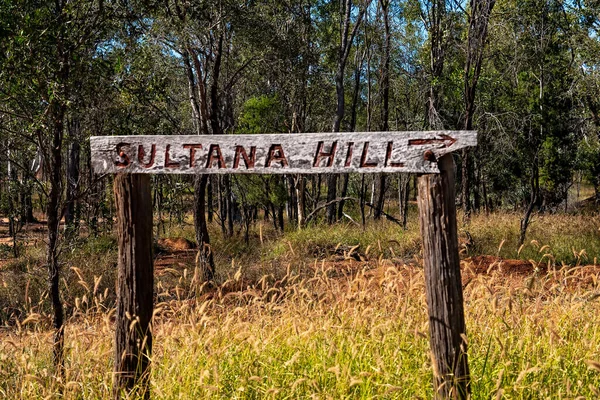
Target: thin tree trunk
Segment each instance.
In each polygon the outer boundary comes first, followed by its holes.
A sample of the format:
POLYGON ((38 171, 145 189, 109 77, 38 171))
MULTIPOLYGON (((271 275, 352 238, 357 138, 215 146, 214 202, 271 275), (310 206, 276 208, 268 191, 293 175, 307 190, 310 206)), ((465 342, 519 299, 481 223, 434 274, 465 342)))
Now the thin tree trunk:
POLYGON ((64 105, 55 104, 50 107, 54 109, 54 125, 52 129, 52 141, 50 151, 50 188, 47 205, 47 227, 48 231, 47 246, 47 261, 49 289, 53 312, 54 341, 53 345, 54 353, 54 364, 59 378, 64 378, 64 360, 63 356, 64 340, 64 317, 63 306, 60 297, 59 281, 60 277, 59 250, 59 227, 61 216, 61 207, 60 203, 63 185, 61 177, 62 153, 65 107, 64 105))
POLYGON ((537 155, 535 160, 534 165, 530 182, 530 191, 531 189, 530 199, 529 203, 521 220, 520 225, 520 233, 519 237, 518 246, 523 245, 526 237, 526 233, 528 228, 533 210, 539 199, 539 172, 537 164, 537 155))
POLYGON ((235 213, 232 195, 230 176, 225 174, 223 178, 224 182, 224 196, 226 204, 226 209, 228 210, 227 217, 228 217, 227 224, 227 233, 229 237, 233 237, 234 231, 234 223, 235 213))
POLYGON ((28 175, 26 173, 23 178, 21 196, 21 204, 23 208, 21 216, 21 223, 33 223, 37 221, 33 214, 33 207, 32 194, 31 181, 28 175))
MULTIPOLYGON (((469 25, 467 39, 467 50, 464 74, 464 94, 465 114, 463 126, 465 130, 473 130, 473 119, 475 107, 475 98, 476 90, 481 71, 484 51, 487 38, 488 29, 488 25, 492 10, 495 4, 495 0, 470 0, 470 4, 469 25)), ((462 199, 464 216, 468 219, 470 215, 471 209, 470 192, 471 194, 471 179, 470 172, 472 169, 473 163, 470 156, 471 150, 465 148, 462 152, 462 186, 461 195, 462 199)))
POLYGON ((361 219, 363 230, 365 229, 366 223, 365 207, 366 199, 366 191, 365 178, 365 174, 361 174, 361 178, 360 199, 360 205, 361 219))
POLYGON ((194 191, 195 195, 194 200, 194 221, 196 237, 196 243, 198 247, 198 251, 196 263, 202 275, 202 281, 209 282, 214 279, 215 272, 215 268, 213 256, 206 219, 205 210, 205 199, 208 175, 204 174, 195 177, 194 191))
MULTIPOLYGON (((389 75, 390 55, 391 39, 389 21, 389 0, 380 0, 384 23, 384 37, 383 60, 381 71, 382 110, 381 111, 381 131, 389 131, 389 75)), ((374 219, 379 220, 382 215, 384 206, 386 186, 386 174, 379 174, 377 188, 377 200, 375 204, 374 219)))
POLYGON ((221 229, 223 237, 225 238, 227 237, 226 224, 227 216, 228 212, 227 207, 227 202, 225 198, 225 194, 223 188, 223 176, 219 176, 218 183, 218 192, 219 212, 221 229))
MULTIPOLYGON (((357 50, 356 52, 355 60, 354 83, 354 88, 351 108, 350 131, 354 132, 356 129, 357 112, 360 90, 361 73, 364 55, 359 59, 357 50)), ((342 187, 340 195, 341 199, 347 197, 347 192, 349 180, 349 174, 342 174, 342 187)), ((337 219, 341 220, 343 216, 344 212, 345 201, 343 200, 339 202, 337 219)))
MULTIPOLYGON (((348 196, 347 195, 347 194, 349 182, 349 173, 344 173, 346 174, 342 174, 342 185, 341 189, 340 196, 342 199, 348 196)), ((341 200, 339 204, 337 212, 338 212, 337 217, 338 220, 342 220, 344 212, 343 211, 345 203, 345 200, 341 200)))
POLYGON ((277 212, 278 222, 279 228, 282 233, 284 232, 284 209, 283 205, 281 205, 277 207, 277 212))
MULTIPOLYGON (((344 81, 344 74, 346 64, 354 38, 366 10, 361 9, 351 33, 350 26, 352 4, 351 0, 345 0, 345 2, 339 2, 342 8, 340 11, 343 16, 341 31, 341 40, 338 52, 338 64, 335 78, 336 86, 336 98, 337 100, 336 113, 333 124, 332 132, 340 132, 341 123, 343 119, 345 110, 344 81)), ((335 200, 337 197, 337 174, 329 174, 327 182, 328 191, 327 196, 327 202, 331 204, 326 208, 326 218, 328 223, 332 224, 335 220, 337 216, 336 209, 337 209, 335 200)))
POLYGON ((214 212, 213 205, 213 182, 214 180, 212 176, 208 178, 207 189, 207 219, 208 223, 212 223, 213 221, 213 216, 214 212))
POLYGON ((410 183, 410 175, 406 174, 400 174, 398 180, 399 198, 400 214, 401 216, 403 229, 405 230, 407 229, 408 215, 408 207, 410 183))
POLYGON ((78 194, 80 170, 79 166, 80 160, 80 146, 78 140, 73 140, 69 147, 68 155, 67 174, 67 204, 65 216, 65 229, 68 237, 74 237, 78 235, 79 217, 77 196, 78 194))
POLYGON ((297 194, 296 194, 298 201, 298 229, 302 229, 304 225, 306 216, 306 202, 305 185, 306 183, 304 175, 297 175, 296 180, 296 190, 297 194))
POLYGON ((198 135, 202 134, 204 130, 203 125, 198 98, 196 83, 192 66, 190 59, 190 54, 187 46, 181 52, 183 61, 185 66, 186 76, 188 80, 188 90, 190 102, 192 109, 192 119, 194 124, 195 130, 198 135))

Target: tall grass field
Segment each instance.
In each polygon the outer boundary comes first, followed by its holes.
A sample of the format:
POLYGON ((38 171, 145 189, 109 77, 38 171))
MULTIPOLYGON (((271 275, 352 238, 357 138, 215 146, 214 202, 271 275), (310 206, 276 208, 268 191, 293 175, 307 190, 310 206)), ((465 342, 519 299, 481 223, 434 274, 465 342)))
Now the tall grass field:
MULTIPOLYGON (((156 300, 153 330, 151 393, 156 399, 428 399, 433 398, 427 315, 418 228, 412 224, 406 232, 388 222, 360 229, 352 224, 329 227, 318 226, 279 234, 265 226, 252 232, 249 246, 224 239, 215 240, 219 284, 211 289, 196 280, 193 258, 183 254, 165 264, 158 253, 155 276, 156 300)), ((600 217, 548 215, 534 219, 525 246, 517 247, 518 215, 480 215, 460 226, 462 269, 473 399, 600 399, 600 265, 600 217), (466 243, 466 232, 474 239, 466 243)), ((46 309, 42 252, 33 245, 21 259, 3 263, 0 269, 0 304, 6 314, 0 332, 0 397, 8 399, 109 399, 112 388, 115 244, 110 237, 87 240, 82 251, 65 256, 63 298, 68 311, 65 380, 59 383, 54 376, 52 364, 52 331, 46 309)), ((194 231, 174 227, 167 235, 192 236, 194 231)), ((220 237, 216 226, 213 237, 220 237)))

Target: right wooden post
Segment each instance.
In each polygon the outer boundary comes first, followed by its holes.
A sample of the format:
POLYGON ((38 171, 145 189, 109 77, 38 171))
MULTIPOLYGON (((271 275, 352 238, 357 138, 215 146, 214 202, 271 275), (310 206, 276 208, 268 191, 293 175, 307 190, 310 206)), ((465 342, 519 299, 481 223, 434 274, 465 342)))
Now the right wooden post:
POLYGON ((426 295, 429 317, 430 344, 434 376, 434 399, 467 399, 470 393, 470 382, 468 362, 462 286, 458 248, 457 226, 454 181, 454 166, 452 155, 448 154, 439 159, 440 174, 426 174, 418 176, 418 200, 420 227, 423 245, 424 268, 426 284, 426 295))

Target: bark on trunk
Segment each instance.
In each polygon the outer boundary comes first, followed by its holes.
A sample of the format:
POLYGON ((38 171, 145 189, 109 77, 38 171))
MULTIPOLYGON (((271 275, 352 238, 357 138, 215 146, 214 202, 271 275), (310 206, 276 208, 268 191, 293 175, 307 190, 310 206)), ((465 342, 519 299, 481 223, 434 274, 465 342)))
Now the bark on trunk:
POLYGON ((199 103, 195 79, 189 52, 188 47, 183 48, 181 53, 185 68, 186 74, 188 81, 188 91, 191 105, 192 109, 192 117, 196 134, 200 135, 204 132, 199 103))
POLYGON ((471 168, 470 164, 472 164, 469 157, 470 151, 469 149, 462 149, 462 166, 461 170, 462 174, 462 191, 461 195, 462 201, 462 206, 464 214, 464 218, 468 220, 470 216, 471 211, 470 186, 470 176, 469 172, 471 168))
POLYGON ((21 223, 33 223, 37 221, 33 214, 32 190, 31 185, 31 180, 26 174, 23 178, 23 187, 21 193, 22 212, 21 217, 21 223))
POLYGON ((298 175, 296 179, 296 187, 298 203, 298 229, 302 229, 304 225, 306 212, 306 204, 305 185, 306 181, 304 175, 298 175))
POLYGON ((196 263, 198 268, 202 275, 202 281, 210 282, 214 279, 215 269, 214 260, 207 227, 205 211, 205 196, 208 178, 208 175, 200 175, 195 177, 194 220, 196 236, 196 242, 198 247, 198 251, 196 263))
POLYGON ((65 228, 68 236, 73 237, 77 235, 79 226, 79 217, 77 196, 78 194, 80 170, 79 168, 80 160, 80 146, 79 141, 75 140, 69 145, 67 171, 67 204, 65 216, 65 228))
POLYGON ((520 232, 518 246, 520 246, 524 243, 531 216, 535 206, 538 202, 539 198, 539 170, 537 164, 537 155, 535 160, 534 165, 530 182, 530 189, 531 191, 529 203, 522 218, 520 222, 520 232))
MULTIPOLYGON (((348 186, 349 182, 349 173, 348 175, 347 173, 342 175, 342 185, 340 194, 340 198, 344 198, 347 197, 348 186)), ((339 203, 338 210, 337 219, 340 220, 342 219, 344 214, 343 209, 344 211, 345 200, 341 200, 339 203)))
MULTIPOLYGON (((381 131, 389 131, 389 78, 390 50, 391 42, 389 20, 389 0, 380 0, 384 23, 384 38, 383 59, 381 71, 382 108, 381 113, 381 131)), ((377 198, 374 211, 374 219, 379 220, 382 216, 385 198, 386 182, 386 175, 380 173, 377 186, 377 198)))
POLYGON ((209 177, 207 184, 207 219, 208 223, 212 223, 213 221, 213 216, 214 212, 213 205, 213 183, 214 179, 213 177, 209 177))
POLYGON ((59 282, 60 276, 59 253, 59 227, 61 216, 61 199, 63 184, 61 177, 62 168, 62 148, 64 129, 64 116, 67 108, 61 104, 53 104, 50 111, 53 116, 52 138, 49 151, 50 187, 46 212, 47 218, 48 239, 47 244, 47 259, 49 290, 53 313, 54 341, 53 345, 54 353, 54 364, 59 378, 64 378, 64 360, 63 356, 64 340, 64 316, 63 307, 60 297, 59 282))
POLYGON ((381 172, 376 179, 376 199, 374 211, 374 220, 378 220, 381 218, 383 211, 385 195, 386 180, 386 176, 381 172))
POLYGON ((335 222, 337 215, 337 205, 334 201, 337 197, 337 174, 330 174, 327 179, 327 185, 328 189, 327 196, 327 203, 331 202, 326 209, 326 219, 328 224, 332 224, 335 222))
POLYGON ((408 213, 408 206, 410 182, 410 175, 404 174, 400 174, 398 181, 399 196, 398 197, 399 205, 399 209, 401 217, 403 229, 405 230, 407 229, 408 213))

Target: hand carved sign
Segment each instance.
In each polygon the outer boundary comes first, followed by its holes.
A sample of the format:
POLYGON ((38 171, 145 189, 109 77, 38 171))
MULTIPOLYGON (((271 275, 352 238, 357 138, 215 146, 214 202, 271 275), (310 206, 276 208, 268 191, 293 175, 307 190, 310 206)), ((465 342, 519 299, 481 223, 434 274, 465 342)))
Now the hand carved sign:
POLYGON ((439 173, 436 159, 448 153, 467 147, 475 146, 477 142, 476 131, 413 131, 409 132, 379 132, 229 135, 147 136, 103 136, 90 138, 93 170, 98 174, 115 173, 223 174, 232 173, 275 174, 300 173, 333 173, 356 172, 366 173, 389 172, 439 173))

